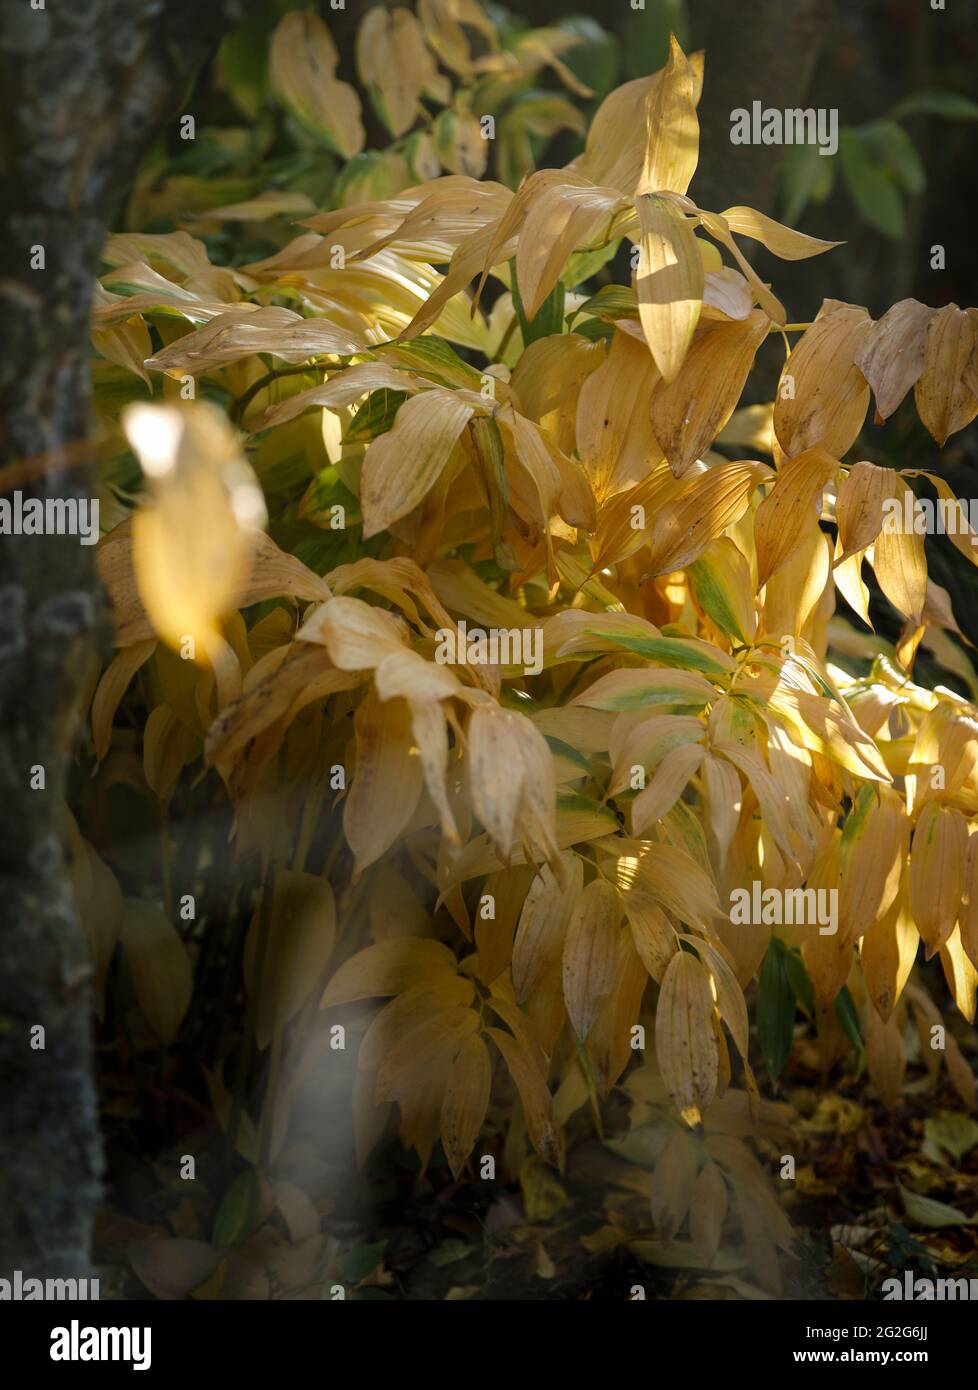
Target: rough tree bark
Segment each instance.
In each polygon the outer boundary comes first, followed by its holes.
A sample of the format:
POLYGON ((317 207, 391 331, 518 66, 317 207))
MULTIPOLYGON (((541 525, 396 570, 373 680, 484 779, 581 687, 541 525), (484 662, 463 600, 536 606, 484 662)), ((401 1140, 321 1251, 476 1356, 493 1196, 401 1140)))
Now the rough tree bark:
POLYGON ((730 144, 731 112, 760 99, 762 107, 782 110, 805 106, 821 46, 830 22, 832 5, 824 0, 755 0, 747 7, 724 0, 691 0, 689 7, 694 47, 706 49, 704 88, 698 115, 701 129, 700 160, 691 192, 701 206, 718 212, 731 205, 748 205, 771 215, 784 151, 782 147, 730 144))
MULTIPOLYGON (((71 536, 0 536, 0 803, 4 812, 0 852, 0 1277, 86 1276, 102 1164, 92 1075, 91 1004, 85 951, 69 883, 64 834, 64 775, 81 715, 80 703, 108 630, 90 548, 71 536)), ((0 497, 81 498, 93 496, 88 433, 88 325, 92 285, 104 236, 144 150, 185 93, 195 70, 248 0, 0 0, 0 497)))

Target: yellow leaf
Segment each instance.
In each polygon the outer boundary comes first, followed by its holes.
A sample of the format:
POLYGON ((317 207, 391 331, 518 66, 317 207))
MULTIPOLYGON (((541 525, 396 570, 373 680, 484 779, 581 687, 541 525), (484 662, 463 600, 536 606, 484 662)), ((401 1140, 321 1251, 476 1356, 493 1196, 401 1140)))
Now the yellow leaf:
POLYGON ((696 112, 697 82, 691 65, 674 36, 670 34, 668 62, 656 80, 649 86, 645 111, 646 151, 637 192, 641 194, 668 190, 682 195, 686 193, 698 163, 699 125, 696 112))
POLYGON ((164 701, 152 711, 148 718, 143 732, 144 772, 147 783, 161 801, 168 801, 173 793, 184 765, 191 760, 197 750, 197 738, 194 730, 188 729, 164 701))
POLYGON ((568 1193, 535 1153, 527 1156, 520 1168, 519 1181, 527 1220, 532 1223, 548 1222, 569 1203, 568 1193))
POLYGON ((820 254, 845 243, 821 240, 799 232, 781 224, 752 208, 739 206, 725 210, 722 214, 732 232, 748 236, 760 242, 769 250, 782 259, 797 260, 820 254))
POLYGON ((559 856, 566 876, 563 887, 559 884, 548 866, 543 866, 530 885, 519 918, 512 949, 512 974, 514 993, 518 1003, 525 1003, 544 974, 560 954, 570 914, 582 890, 584 865, 578 855, 565 851, 559 856))
POLYGON ((626 202, 615 189, 595 188, 584 181, 549 184, 530 202, 519 240, 516 258, 517 281, 527 318, 531 320, 556 284, 572 251, 580 245, 600 244, 610 238, 610 228, 615 212, 626 202))
POLYGON ((758 348, 767 336, 769 320, 761 310, 755 310, 743 321, 703 323, 684 361, 681 379, 658 386, 651 398, 650 417, 654 436, 676 476, 682 476, 713 442, 735 408, 758 348))
POLYGON ((149 638, 126 647, 116 655, 103 672, 94 696, 91 709, 91 720, 93 743, 96 756, 99 760, 105 757, 111 743, 112 725, 118 707, 134 675, 145 663, 153 653, 157 645, 155 639, 149 638))
POLYGON ((659 374, 645 346, 623 332, 616 332, 602 364, 586 378, 580 390, 576 415, 576 442, 582 465, 596 495, 601 500, 639 482, 648 472, 650 458, 658 451, 649 417, 649 406, 659 374))
POLYGON ((875 397, 877 414, 882 421, 890 416, 923 372, 927 328, 935 311, 910 297, 895 304, 871 327, 855 357, 855 362, 872 388, 875 397))
MULTIPOLYGON (((873 568, 880 586, 886 596, 902 615, 912 620, 914 626, 921 625, 927 594, 927 565, 923 535, 901 529, 883 529, 875 542, 873 554, 873 568)), ((902 514, 906 505, 905 496, 912 493, 904 479, 895 474, 892 480, 893 494, 899 502, 902 514)))
POLYGON ((467 1159, 479 1135, 489 1103, 491 1084, 491 1065, 488 1052, 481 1036, 467 1038, 452 1064, 441 1110, 441 1134, 443 1146, 454 1178, 458 1180, 467 1159))
POLYGON ((414 15, 408 9, 400 8, 389 11, 380 6, 367 11, 359 27, 356 43, 356 59, 359 78, 369 89, 378 112, 394 136, 400 136, 412 126, 419 111, 419 98, 423 90, 436 79, 436 65, 424 42, 423 32, 414 15))
POLYGON ((674 202, 655 194, 645 194, 637 199, 640 228, 640 257, 636 280, 639 315, 645 338, 663 380, 668 383, 677 377, 691 343, 701 311, 704 286, 704 271, 692 225, 674 202))
POLYGON ((414 739, 409 708, 405 701, 399 700, 384 703, 369 694, 358 707, 354 723, 356 738, 356 771, 344 806, 343 821, 344 832, 356 859, 357 873, 380 858, 399 836, 412 817, 422 790, 423 774, 421 759, 413 752, 414 739))
POLYGON ((503 861, 507 862, 517 829, 517 816, 520 812, 519 838, 552 863, 558 853, 555 823, 556 799, 556 777, 552 755, 545 739, 524 715, 500 709, 493 701, 477 705, 469 724, 469 779, 474 810, 493 840, 503 861))
POLYGON ((299 121, 314 135, 343 158, 350 159, 363 149, 365 141, 360 102, 355 89, 335 77, 339 54, 325 24, 312 10, 288 13, 278 25, 272 38, 269 56, 269 75, 272 86, 299 121))
POLYGON ((790 458, 816 446, 840 459, 855 440, 863 424, 870 394, 864 378, 853 361, 873 325, 865 309, 827 299, 815 321, 802 335, 787 360, 781 376, 774 408, 774 431, 781 446, 790 458))
POLYGON ((702 1112, 716 1095, 719 1064, 718 1046, 711 1024, 714 1005, 709 972, 696 955, 681 949, 672 958, 663 977, 656 1012, 655 1039, 658 1066, 671 1096, 686 1123, 694 1127, 702 1123, 702 1112))
POLYGON ((631 811, 633 834, 640 836, 666 814, 681 796, 691 778, 698 769, 706 753, 705 747, 698 744, 684 744, 673 749, 664 756, 651 780, 639 793, 632 804, 631 811))
POLYGON ((978 988, 978 971, 964 950, 960 931, 956 926, 940 952, 941 962, 948 985, 959 1011, 969 1023, 974 1023, 976 1007, 976 992, 978 988))
POLYGON ((432 939, 393 938, 362 950, 345 962, 329 982, 320 1005, 323 1009, 367 998, 377 998, 396 994, 424 981, 438 981, 455 974, 456 964, 453 954, 445 945, 432 939))
POLYGON ((949 304, 933 313, 927 328, 923 370, 915 386, 915 401, 922 422, 942 448, 948 437, 963 428, 978 415, 978 400, 967 383, 965 375, 978 338, 973 318, 955 304, 949 304))
POLYGON ((562 958, 563 992, 569 1018, 579 1038, 585 1039, 598 1014, 601 1002, 611 989, 615 978, 622 907, 620 897, 605 880, 595 879, 581 893, 567 929, 562 958))
POLYGON ((386 529, 420 503, 437 481, 474 410, 472 406, 451 390, 437 388, 407 399, 398 411, 392 429, 372 442, 367 448, 361 477, 360 496, 364 520, 364 539, 386 529))
POLYGON ((840 482, 837 498, 836 509, 841 550, 835 560, 836 567, 849 557, 873 544, 883 527, 883 506, 886 499, 894 495, 894 478, 893 471, 863 460, 854 464, 840 482))
POLYGON ((740 519, 747 509, 753 492, 759 485, 773 477, 765 465, 748 460, 719 464, 686 480, 680 489, 665 499, 653 517, 649 526, 650 564, 647 577, 670 573, 695 563, 709 544, 740 519))
POLYGON ((492 1028, 486 1030, 501 1052, 520 1096, 528 1134, 538 1154, 547 1162, 555 1164, 558 1156, 558 1143, 552 1115, 552 1097, 546 1082, 546 1076, 542 1064, 520 1040, 500 1029, 492 1028))
POLYGON ((408 1033, 401 1036, 382 1060, 376 1076, 375 1096, 378 1101, 405 1101, 413 1092, 419 1098, 439 1063, 451 1064, 464 1042, 479 1031, 480 1016, 472 1009, 451 1005, 429 1016, 408 1033))
POLYGON ((953 931, 964 893, 964 877, 968 835, 967 824, 960 811, 929 801, 920 813, 912 839, 910 869, 910 908, 929 959, 945 944, 953 931))
POLYGON ((778 471, 774 486, 758 507, 754 521, 754 534, 757 552, 758 584, 762 587, 778 569, 788 561, 804 533, 818 520, 822 492, 839 468, 837 459, 821 448, 812 448, 785 462, 778 471))
POLYGON ((896 899, 909 845, 909 826, 902 798, 891 788, 865 786, 855 799, 844 829, 840 852, 841 872, 839 902, 841 938, 845 940, 857 940, 881 917, 887 913, 896 899))
POLYGON ((252 564, 255 538, 267 519, 262 492, 225 417, 212 405, 196 403, 183 409, 172 405, 132 405, 123 413, 124 428, 152 489, 152 504, 137 511, 132 520, 132 552, 139 595, 156 630, 167 644, 179 650, 189 637, 206 649, 224 644, 217 623, 230 610, 252 564))
POLYGON ((648 974, 660 984, 666 968, 679 947, 676 931, 666 914, 651 895, 638 888, 634 888, 622 895, 625 911, 635 948, 648 974))
POLYGON ((900 1027, 894 1017, 881 1018, 871 1002, 867 1011, 865 1035, 867 1069, 885 1107, 891 1111, 895 1110, 906 1069, 906 1055, 900 1027))
POLYGON ((728 536, 721 536, 709 544, 704 551, 688 568, 688 577, 696 602, 714 624, 726 635, 743 644, 750 642, 756 633, 757 613, 753 595, 749 564, 744 554, 728 536))

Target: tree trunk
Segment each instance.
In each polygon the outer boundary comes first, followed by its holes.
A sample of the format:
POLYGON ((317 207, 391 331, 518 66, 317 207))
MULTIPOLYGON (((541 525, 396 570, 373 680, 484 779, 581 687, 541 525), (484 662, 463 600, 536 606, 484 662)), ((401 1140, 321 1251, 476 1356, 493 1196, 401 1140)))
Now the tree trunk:
MULTIPOLYGON (((66 862, 64 795, 66 770, 108 627, 94 569, 93 550, 74 535, 0 535, 0 800, 5 812, 0 851, 0 1277, 83 1277, 88 1273, 92 1227, 102 1168, 92 1067, 91 1003, 87 949, 77 920, 66 862)), ((5 337, 0 362, 0 502, 12 511, 16 491, 25 499, 79 499, 93 497, 91 452, 88 445, 88 328, 92 283, 109 223, 145 149, 230 21, 245 9, 244 0, 73 0, 70 5, 41 0, 0 0, 0 319, 5 337)))
POLYGON ((750 110, 753 101, 760 100, 762 107, 782 110, 805 106, 832 7, 824 0, 753 0, 747 8, 727 0, 692 0, 690 7, 694 48, 705 48, 706 58, 703 93, 698 115, 701 129, 700 160, 690 193, 701 207, 718 212, 732 205, 746 205, 771 215, 784 153, 783 147, 731 144, 731 112, 739 108, 750 110))

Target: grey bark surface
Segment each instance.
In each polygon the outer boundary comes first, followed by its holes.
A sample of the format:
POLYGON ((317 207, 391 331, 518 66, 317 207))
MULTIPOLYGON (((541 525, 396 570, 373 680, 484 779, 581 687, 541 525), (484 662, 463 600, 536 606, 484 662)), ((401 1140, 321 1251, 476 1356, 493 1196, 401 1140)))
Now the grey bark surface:
MULTIPOLYGON (((76 915, 66 859, 64 800, 66 772, 82 718, 81 702, 108 639, 108 624, 95 573, 93 549, 71 536, 0 536, 0 904, 0 1277, 86 1276, 102 1166, 92 1068, 92 1008, 86 947, 76 915), (44 789, 31 789, 31 768, 44 768, 44 789), (45 1028, 43 1051, 30 1046, 35 1025, 45 1028)), ((105 235, 142 154, 188 89, 192 74, 248 0, 33 0, 0 1, 0 497, 83 498, 94 496, 88 434, 88 328, 92 285, 105 235), (34 247, 44 247, 44 269, 30 268, 34 247)))

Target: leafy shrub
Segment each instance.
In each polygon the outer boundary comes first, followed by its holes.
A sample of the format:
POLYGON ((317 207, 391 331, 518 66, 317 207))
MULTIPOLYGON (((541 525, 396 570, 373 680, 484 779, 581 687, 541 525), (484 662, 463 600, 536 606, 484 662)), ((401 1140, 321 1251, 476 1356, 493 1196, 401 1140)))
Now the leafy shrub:
MULTIPOLYGON (((211 1009, 212 961, 220 958, 231 1003, 243 972, 246 1013, 219 1018, 206 1064, 211 1103, 228 1144, 264 1173, 288 1147, 291 1108, 305 1072, 330 1049, 356 1051, 353 1105, 360 1163, 391 1126, 427 1166, 439 1141, 454 1177, 489 1153, 513 1176, 528 1150, 562 1167, 569 1132, 622 1085, 635 1126, 653 1126, 655 1227, 669 1241, 685 1230, 703 1258, 717 1254, 731 1196, 760 1280, 775 1289, 792 1230, 746 1140, 784 1132, 784 1115, 758 1092, 758 1052, 772 1083, 803 1038, 827 1067, 855 1052, 888 1106, 901 1092, 912 1019, 925 1063, 973 1107, 975 1079, 924 984, 916 956, 939 957, 956 1009, 973 1020, 978 961, 978 711, 952 688, 922 689, 910 676, 920 642, 973 689, 946 593, 928 580, 923 535, 883 527, 923 478, 953 502, 939 472, 892 469, 853 458, 872 394, 879 424, 913 391, 920 418, 939 445, 978 415, 976 311, 901 302, 876 322, 862 308, 827 298, 813 324, 792 324, 737 242, 748 236, 789 261, 832 248, 747 208, 703 211, 687 194, 696 167, 702 62, 673 43, 665 69, 615 89, 595 112, 582 153, 567 167, 529 173, 516 190, 458 171, 302 218, 298 235, 266 258, 223 269, 188 232, 121 234, 110 239, 95 316, 96 399, 103 425, 103 505, 115 522, 99 544, 100 571, 115 612, 117 650, 93 693, 90 744, 79 773, 76 877, 103 1000, 129 997, 114 951, 120 939, 142 1021, 133 1023, 136 1050, 166 1048, 211 1009), (128 837, 160 830, 161 869, 147 896, 123 898, 128 837), (757 354, 785 347, 776 401, 739 406, 757 354), (903 624, 895 646, 870 636, 868 572, 903 624), (632 252, 632 284, 592 286, 621 244, 632 252), (793 921, 782 905, 817 903, 838 892, 837 920, 793 921), (759 1049, 752 1048, 747 1000, 757 979, 759 1049), (864 627, 836 615, 836 590, 864 627)), ((422 88, 420 58, 407 96, 378 56, 371 96, 398 138, 422 88)), ((293 31, 317 22, 290 14, 273 42, 272 71, 306 125, 293 31)), ((448 7, 431 5, 433 52, 452 68, 448 7)), ((974 564, 971 532, 951 538, 974 564)), ((358 142, 328 135, 346 157, 358 142)))

